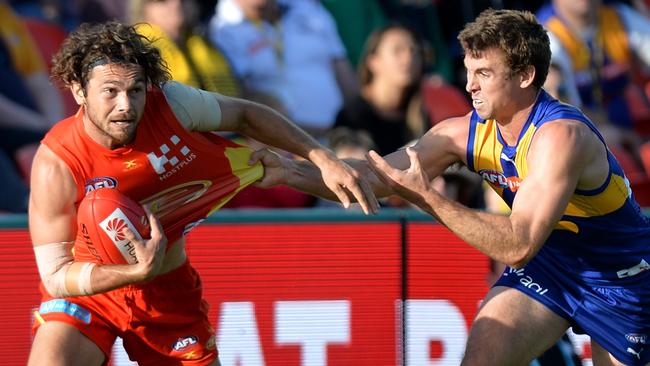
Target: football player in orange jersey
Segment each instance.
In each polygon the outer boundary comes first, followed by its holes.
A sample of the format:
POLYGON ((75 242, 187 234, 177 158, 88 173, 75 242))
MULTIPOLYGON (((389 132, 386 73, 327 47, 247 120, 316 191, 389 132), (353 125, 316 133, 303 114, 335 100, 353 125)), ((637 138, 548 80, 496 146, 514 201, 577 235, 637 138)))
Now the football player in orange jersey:
POLYGON ((131 27, 115 22, 94 25, 83 25, 69 36, 54 60, 53 77, 69 87, 80 107, 78 113, 56 124, 42 142, 33 164, 29 217, 30 232, 41 279, 42 304, 35 313, 34 338, 28 365, 102 365, 108 362, 113 343, 117 336, 122 337, 127 354, 141 365, 218 365, 214 333, 209 321, 197 273, 188 262, 184 247, 184 235, 241 189, 264 175, 263 166, 250 162, 251 150, 215 135, 211 131, 234 131, 310 160, 321 169, 326 185, 348 206, 351 192, 367 213, 377 211, 378 205, 368 184, 351 168, 281 115, 262 105, 201 90, 170 81, 158 51, 131 27), (125 236, 133 243, 138 262, 134 264, 105 264, 89 252, 91 238, 77 228, 77 208, 86 193, 105 187, 116 189, 137 202, 145 202, 150 209, 151 237, 140 241, 129 231, 125 236))

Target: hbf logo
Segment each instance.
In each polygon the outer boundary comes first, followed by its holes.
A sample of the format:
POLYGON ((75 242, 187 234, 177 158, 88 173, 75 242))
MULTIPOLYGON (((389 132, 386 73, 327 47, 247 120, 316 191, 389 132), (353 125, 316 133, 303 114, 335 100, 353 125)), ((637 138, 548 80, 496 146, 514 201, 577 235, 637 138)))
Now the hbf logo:
POLYGON ((522 179, 516 176, 507 177, 502 173, 498 171, 492 170, 479 170, 478 174, 486 181, 492 186, 496 188, 509 189, 513 192, 517 191, 521 185, 522 179))
POLYGON ((166 173, 172 174, 176 172, 178 167, 179 169, 194 159, 194 155, 188 147, 184 145, 182 146, 177 146, 181 141, 177 135, 173 135, 169 139, 172 145, 171 149, 167 144, 163 144, 158 148, 163 155, 159 156, 154 152, 147 153, 147 158, 158 175, 166 175, 166 173), (183 156, 179 159, 178 153, 183 156), (172 152, 172 147, 177 153, 172 152))

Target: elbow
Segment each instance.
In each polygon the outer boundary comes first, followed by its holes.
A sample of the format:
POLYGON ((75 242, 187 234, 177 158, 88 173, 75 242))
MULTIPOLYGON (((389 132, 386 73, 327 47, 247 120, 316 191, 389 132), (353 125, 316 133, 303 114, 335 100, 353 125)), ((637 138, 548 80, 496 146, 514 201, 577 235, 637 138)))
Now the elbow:
POLYGON ((69 293, 60 285, 49 279, 45 278, 42 279, 43 286, 49 295, 54 298, 60 298, 69 296, 69 293))
POLYGON ((504 263, 510 267, 514 269, 520 269, 524 267, 533 259, 537 252, 537 246, 532 244, 522 245, 516 250, 512 252, 504 263))

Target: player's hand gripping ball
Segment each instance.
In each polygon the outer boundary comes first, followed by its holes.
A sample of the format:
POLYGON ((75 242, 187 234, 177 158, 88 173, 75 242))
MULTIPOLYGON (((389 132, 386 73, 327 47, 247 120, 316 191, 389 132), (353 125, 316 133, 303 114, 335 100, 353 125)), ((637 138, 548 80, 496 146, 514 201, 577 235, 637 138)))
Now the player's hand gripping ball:
POLYGON ((89 252, 99 261, 104 264, 132 264, 137 263, 137 259, 134 246, 123 234, 123 228, 129 228, 138 239, 148 238, 150 233, 149 223, 144 209, 137 203, 114 188, 100 188, 87 194, 79 205, 77 215, 78 227, 89 252))

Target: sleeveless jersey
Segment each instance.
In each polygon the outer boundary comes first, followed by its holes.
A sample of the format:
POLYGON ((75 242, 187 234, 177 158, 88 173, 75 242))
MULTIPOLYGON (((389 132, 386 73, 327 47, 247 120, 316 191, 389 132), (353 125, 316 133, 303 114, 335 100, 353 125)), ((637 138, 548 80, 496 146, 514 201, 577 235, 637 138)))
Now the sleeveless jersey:
MULTIPOLYGON (((182 237, 246 186, 262 177, 263 169, 261 165, 249 166, 247 162, 252 150, 211 133, 190 132, 177 120, 160 88, 152 88, 147 91, 145 110, 133 141, 128 145, 112 150, 99 145, 86 134, 83 124, 83 108, 75 115, 60 122, 49 131, 42 142, 64 161, 72 173, 77 189, 76 205, 92 190, 105 187, 118 189, 127 196, 142 204, 149 204, 160 220, 170 244, 182 237)), ((79 260, 94 260, 87 250, 75 247, 75 257, 79 260)))
MULTIPOLYGON (((630 277, 650 268, 650 223, 634 199, 629 183, 616 159, 608 149, 609 174, 601 187, 591 190, 575 190, 561 219, 534 260, 551 260, 569 273, 579 273, 582 278, 597 281, 606 281, 630 277)), ((467 153, 468 168, 476 172, 511 206, 520 184, 526 179, 528 167, 527 154, 536 130, 545 123, 560 119, 570 119, 586 124, 604 144, 604 140, 593 124, 575 107, 559 102, 542 89, 515 146, 508 146, 504 141, 495 121, 481 119, 474 110, 471 117, 467 153)))

